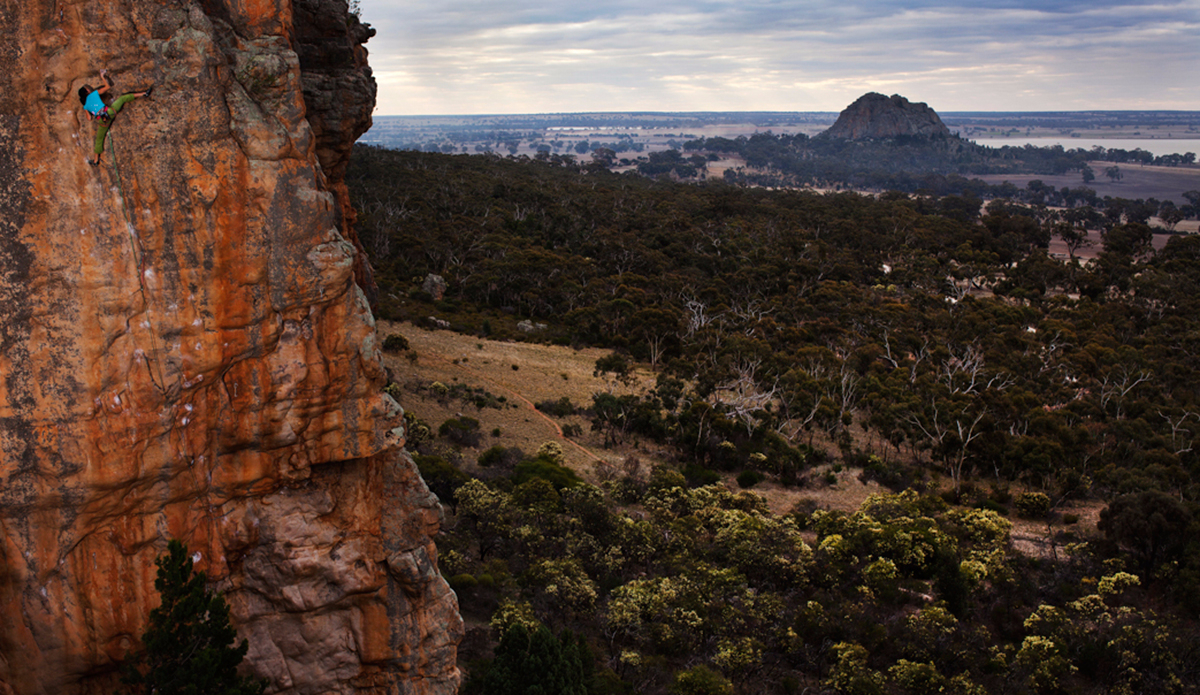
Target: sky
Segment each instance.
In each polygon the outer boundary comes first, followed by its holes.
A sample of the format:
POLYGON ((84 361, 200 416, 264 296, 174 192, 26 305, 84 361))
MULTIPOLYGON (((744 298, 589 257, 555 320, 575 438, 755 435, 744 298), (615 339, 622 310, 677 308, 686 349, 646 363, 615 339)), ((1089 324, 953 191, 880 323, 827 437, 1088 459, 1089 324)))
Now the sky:
POLYGON ((366 46, 379 88, 376 115, 417 115, 664 111, 840 111, 865 92, 897 93, 941 111, 1043 111, 1154 109, 1200 110, 1200 1, 1089 0, 713 0, 358 0, 361 18, 379 31, 366 46))

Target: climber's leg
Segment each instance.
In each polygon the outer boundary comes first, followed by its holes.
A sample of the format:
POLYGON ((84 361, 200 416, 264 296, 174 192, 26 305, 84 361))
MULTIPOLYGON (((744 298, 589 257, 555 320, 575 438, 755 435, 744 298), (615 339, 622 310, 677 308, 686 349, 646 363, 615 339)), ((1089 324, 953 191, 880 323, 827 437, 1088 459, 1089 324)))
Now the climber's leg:
POLYGON ((117 98, 108 108, 107 112, 111 122, 117 115, 124 105, 140 96, 140 93, 127 93, 117 98))
POLYGON ((100 123, 97 128, 94 141, 94 145, 95 161, 98 162, 100 157, 103 152, 105 144, 105 140, 111 124, 111 120, 100 123))
POLYGON ((106 110, 107 119, 100 122, 95 135, 94 148, 95 157, 92 163, 98 163, 103 152, 105 144, 105 139, 110 128, 117 115, 126 104, 140 97, 149 95, 149 89, 145 92, 127 93, 117 98, 106 110))

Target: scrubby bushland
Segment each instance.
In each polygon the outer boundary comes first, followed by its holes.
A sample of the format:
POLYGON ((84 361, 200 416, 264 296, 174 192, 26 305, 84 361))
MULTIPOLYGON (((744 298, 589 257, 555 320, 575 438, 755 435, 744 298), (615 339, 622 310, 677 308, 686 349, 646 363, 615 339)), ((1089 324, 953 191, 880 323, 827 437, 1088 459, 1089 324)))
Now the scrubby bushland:
MULTIPOLYGON (((1084 266, 1051 258, 1043 250, 1051 235, 1070 235, 1078 228, 1037 208, 958 197, 833 195, 676 184, 533 162, 388 151, 360 148, 349 177, 369 235, 390 234, 393 251, 374 258, 384 295, 404 296, 412 280, 437 272, 450 284, 440 308, 469 331, 487 319, 498 332, 525 316, 548 322, 538 339, 617 348, 597 363, 597 373, 621 380, 632 358, 656 366, 662 377, 652 393, 599 393, 589 409, 593 427, 616 445, 635 435, 676 445, 689 460, 713 469, 750 468, 793 480, 823 452, 804 451, 818 433, 845 457, 877 455, 871 474, 899 487, 922 476, 895 466, 917 462, 958 485, 981 473, 1043 491, 1055 500, 1078 494, 1113 495, 1150 488, 1179 491, 1185 500, 1195 500, 1200 358, 1192 343, 1200 308, 1200 239, 1174 237, 1156 253, 1148 230, 1119 209, 1101 217, 1109 228, 1094 264, 1084 266), (403 225, 388 221, 393 207, 403 203, 403 225)), ((418 318, 439 307, 384 304, 381 313, 418 318)))

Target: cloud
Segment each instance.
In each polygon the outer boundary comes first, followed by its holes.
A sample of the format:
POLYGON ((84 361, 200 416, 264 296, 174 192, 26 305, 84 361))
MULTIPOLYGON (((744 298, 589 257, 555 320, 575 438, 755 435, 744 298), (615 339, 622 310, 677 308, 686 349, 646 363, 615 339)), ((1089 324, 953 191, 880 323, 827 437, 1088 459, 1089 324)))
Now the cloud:
POLYGON ((897 92, 944 110, 1020 110, 1096 108, 1200 108, 1186 84, 1200 61, 1200 0, 1165 2, 1027 0, 918 0, 901 4, 879 0, 756 0, 571 2, 450 0, 437 4, 404 0, 362 0, 362 16, 380 32, 368 45, 380 88, 380 113, 495 113, 643 110, 839 110, 866 90, 897 92))

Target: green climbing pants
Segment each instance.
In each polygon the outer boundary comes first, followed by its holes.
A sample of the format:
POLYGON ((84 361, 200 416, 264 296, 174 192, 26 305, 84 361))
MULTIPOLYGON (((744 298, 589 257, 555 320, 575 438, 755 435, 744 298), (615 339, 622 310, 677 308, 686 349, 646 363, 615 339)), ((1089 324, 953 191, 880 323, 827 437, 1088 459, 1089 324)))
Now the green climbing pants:
POLYGON ((119 97, 108 107, 106 112, 108 117, 107 121, 102 121, 97 129, 94 142, 94 151, 97 156, 103 153, 105 141, 108 131, 120 110, 128 103, 138 97, 133 92, 119 97))

